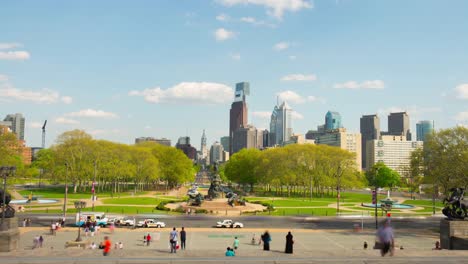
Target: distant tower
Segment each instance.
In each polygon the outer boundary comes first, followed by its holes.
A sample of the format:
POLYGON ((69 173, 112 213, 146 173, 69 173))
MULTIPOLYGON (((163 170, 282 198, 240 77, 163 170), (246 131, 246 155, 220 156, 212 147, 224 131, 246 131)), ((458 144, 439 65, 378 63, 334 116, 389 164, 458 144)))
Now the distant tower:
POLYGON ((205 130, 203 130, 203 133, 201 139, 201 147, 200 149, 202 156, 203 159, 207 157, 208 153, 207 144, 207 139, 205 134, 205 130))
POLYGON ((248 82, 242 82, 236 84, 235 95, 234 101, 231 106, 230 113, 230 120, 229 135, 230 139, 229 150, 231 156, 233 153, 233 148, 234 132, 238 129, 247 125, 248 121, 247 117, 248 113, 246 101, 246 96, 250 94, 250 86, 248 82))
POLYGON ((329 111, 326 113, 325 120, 325 130, 335 130, 342 127, 341 120, 341 115, 337 112, 329 111))
POLYGON ((399 112, 397 113, 390 113, 388 117, 388 133, 389 135, 402 136, 406 137, 406 140, 411 141, 410 122, 409 115, 405 112, 399 112))
POLYGON ((279 106, 275 106, 271 116, 269 137, 271 146, 284 144, 282 143, 291 139, 292 133, 292 127, 291 123, 292 119, 291 117, 292 113, 292 110, 286 102, 284 102, 279 106))
POLYGON ((366 160, 367 150, 366 145, 368 141, 372 140, 376 140, 380 139, 381 134, 380 127, 380 120, 378 116, 376 115, 363 115, 360 119, 361 146, 362 155, 361 156, 361 164, 363 169, 367 168, 366 160))
POLYGON ((426 136, 427 134, 431 134, 434 130, 433 121, 428 120, 424 120, 417 123, 416 125, 417 141, 424 141, 426 140, 426 136))
POLYGON ((47 121, 46 119, 42 127, 42 147, 44 150, 45 146, 45 142, 46 132, 46 127, 47 121))
POLYGON ((12 132, 16 134, 19 140, 24 140, 25 122, 25 118, 19 113, 15 113, 17 114, 10 114, 5 117, 4 121, 11 122, 11 127, 9 128, 13 131, 12 132))

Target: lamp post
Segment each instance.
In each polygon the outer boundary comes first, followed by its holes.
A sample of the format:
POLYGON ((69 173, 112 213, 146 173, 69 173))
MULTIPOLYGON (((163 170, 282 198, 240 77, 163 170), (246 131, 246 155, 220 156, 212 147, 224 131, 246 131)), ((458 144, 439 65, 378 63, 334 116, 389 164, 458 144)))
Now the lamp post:
POLYGON ((341 192, 340 193, 341 178, 341 166, 342 165, 338 166, 337 177, 337 215, 339 215, 340 211, 340 198, 341 192))
POLYGON ((376 179, 378 175, 380 168, 378 168, 380 167, 376 168, 376 172, 374 176, 374 180, 375 190, 374 188, 375 194, 375 228, 378 229, 378 214, 377 210, 378 198, 378 188, 376 179))
POLYGON ((77 210, 78 214, 78 236, 76 240, 77 242, 82 241, 81 236, 81 228, 80 224, 81 220, 81 209, 85 208, 86 206, 86 202, 84 201, 76 201, 75 200, 74 205, 77 210))
POLYGON ((95 189, 96 173, 96 169, 97 163, 95 159, 94 162, 94 176, 92 186, 92 210, 94 213, 94 205, 96 196, 95 195, 95 189))
POLYGON ((65 191, 64 196, 63 213, 63 217, 65 220, 66 216, 67 206, 66 207, 67 201, 68 185, 67 179, 68 175, 68 163, 65 163, 66 168, 65 179, 65 191))
POLYGON ((2 216, 1 225, 3 228, 4 218, 5 220, 6 206, 7 202, 6 201, 6 181, 8 176, 12 175, 16 171, 16 167, 14 166, 3 166, 1 167, 0 168, 0 176, 4 177, 3 178, 3 195, 2 200, 3 198, 2 209, 2 216))

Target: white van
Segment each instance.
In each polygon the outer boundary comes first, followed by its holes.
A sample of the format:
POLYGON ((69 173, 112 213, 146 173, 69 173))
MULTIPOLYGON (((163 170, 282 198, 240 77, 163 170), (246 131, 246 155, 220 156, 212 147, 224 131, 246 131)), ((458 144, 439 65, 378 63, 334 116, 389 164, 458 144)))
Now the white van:
POLYGON ((100 212, 81 212, 80 216, 77 212, 76 217, 76 225, 79 226, 84 226, 87 221, 91 221, 92 222, 96 221, 97 225, 104 227, 108 225, 108 219, 105 214, 106 213, 100 212))

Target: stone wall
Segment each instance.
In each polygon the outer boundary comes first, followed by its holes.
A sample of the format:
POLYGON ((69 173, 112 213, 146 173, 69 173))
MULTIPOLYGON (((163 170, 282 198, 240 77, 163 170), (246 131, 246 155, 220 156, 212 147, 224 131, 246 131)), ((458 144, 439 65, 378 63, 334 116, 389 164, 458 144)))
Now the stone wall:
POLYGON ((442 249, 463 249, 468 250, 468 221, 460 221, 462 220, 456 221, 457 220, 450 221, 446 219, 442 219, 440 222, 440 241, 442 249))
POLYGON ((18 219, 15 217, 11 218, 5 218, 3 223, 0 227, 0 252, 8 252, 13 251, 18 249, 19 239, 18 219))

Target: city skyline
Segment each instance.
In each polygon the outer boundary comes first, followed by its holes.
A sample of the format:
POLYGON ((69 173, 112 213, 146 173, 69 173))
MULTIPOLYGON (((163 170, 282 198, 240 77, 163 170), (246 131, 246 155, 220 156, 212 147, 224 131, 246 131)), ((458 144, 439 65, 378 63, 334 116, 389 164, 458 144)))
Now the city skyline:
MULTIPOLYGON (((416 134, 416 122, 434 119, 435 129, 452 127, 458 124, 468 125, 468 96, 467 59, 468 31, 464 12, 468 7, 465 1, 453 1, 449 6, 436 1, 413 1, 402 6, 391 1, 297 1, 300 5, 294 7, 260 0, 253 4, 241 1, 215 0, 179 5, 173 2, 141 3, 81 1, 59 5, 52 1, 20 3, 16 2, 1 3, 0 12, 0 119, 10 114, 22 113, 26 121, 25 138, 28 146, 41 147, 42 125, 48 119, 46 146, 53 144, 58 135, 71 129, 83 129, 96 138, 131 144, 139 137, 169 138, 175 144, 180 136, 188 136, 197 141, 205 128, 208 147, 229 133, 229 110, 235 94, 235 83, 250 82, 250 94, 247 101, 249 123, 260 129, 269 128, 272 107, 277 100, 286 101, 293 109, 293 132, 301 135, 323 123, 323 116, 328 111, 340 112, 343 126, 351 132, 359 132, 360 116, 376 114, 384 121, 390 112, 408 111, 413 139, 416 134), (433 13, 438 13, 439 20, 434 19, 433 13)), ((381 122, 381 131, 387 131, 387 122, 381 122)))

